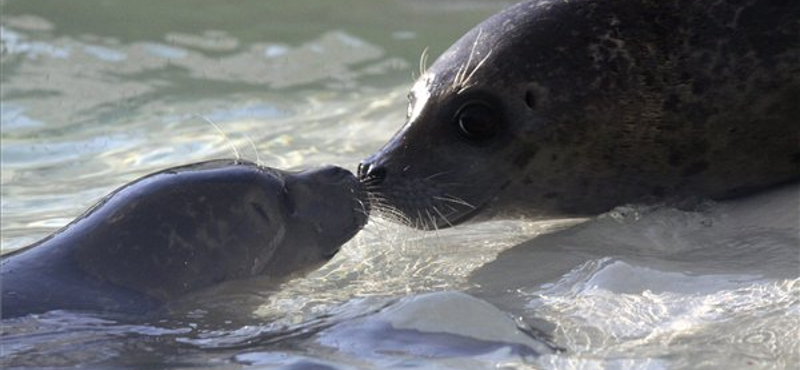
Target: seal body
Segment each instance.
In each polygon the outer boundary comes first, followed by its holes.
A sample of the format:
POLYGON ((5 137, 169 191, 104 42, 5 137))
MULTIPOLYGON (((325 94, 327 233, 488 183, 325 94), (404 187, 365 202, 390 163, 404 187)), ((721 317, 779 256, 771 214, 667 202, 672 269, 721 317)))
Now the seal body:
POLYGON ((174 298, 226 281, 260 275, 280 280, 318 267, 334 255, 366 222, 368 210, 359 201, 360 186, 354 175, 339 167, 329 167, 301 172, 284 172, 241 161, 219 160, 173 168, 144 177, 117 190, 60 231, 35 244, 2 257, 0 272, 2 276, 2 318, 60 309, 97 311, 130 314, 143 314, 174 298))
POLYGON ((800 2, 773 0, 555 0, 522 2, 486 20, 455 43, 417 81, 411 91, 407 124, 378 152, 363 161, 358 172, 380 210, 411 225, 425 229, 447 227, 470 219, 598 214, 620 204, 676 200, 688 197, 725 199, 800 179, 800 2))

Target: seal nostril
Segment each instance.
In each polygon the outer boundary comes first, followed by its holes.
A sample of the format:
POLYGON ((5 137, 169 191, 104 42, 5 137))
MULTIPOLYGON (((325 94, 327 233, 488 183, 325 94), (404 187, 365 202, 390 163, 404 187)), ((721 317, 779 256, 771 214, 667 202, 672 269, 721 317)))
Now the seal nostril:
POLYGON ((525 92, 525 102, 529 109, 534 110, 536 109, 537 104, 537 100, 536 95, 533 91, 529 90, 525 92))
POLYGON ((366 175, 367 172, 370 165, 362 162, 358 165, 357 171, 357 175, 361 180, 365 179, 366 175))
POLYGON ((384 181, 386 174, 386 169, 381 166, 376 166, 372 164, 368 163, 361 163, 358 168, 359 179, 363 182, 369 185, 377 185, 384 181))

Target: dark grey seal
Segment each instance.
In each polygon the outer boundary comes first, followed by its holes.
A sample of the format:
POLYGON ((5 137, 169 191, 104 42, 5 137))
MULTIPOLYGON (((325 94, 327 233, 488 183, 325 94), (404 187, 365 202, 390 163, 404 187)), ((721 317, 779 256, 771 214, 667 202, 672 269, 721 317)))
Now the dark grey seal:
POLYGON ((168 169, 139 179, 115 191, 73 222, 40 242, 2 257, 0 268, 2 284, 2 318, 60 309, 129 314, 144 314, 177 297, 226 281, 261 275, 280 280, 315 269, 336 254, 340 246, 356 234, 366 222, 368 209, 360 200, 364 194, 357 179, 349 171, 333 166, 299 172, 280 171, 237 160, 217 160, 168 169))
POLYGON ((598 214, 620 204, 683 200, 690 197, 719 199, 734 197, 800 179, 800 2, 788 0, 557 0, 522 2, 486 20, 455 43, 422 75, 411 91, 407 123, 386 146, 360 164, 359 175, 376 201, 375 208, 411 225, 425 229, 447 227, 470 219, 598 214))

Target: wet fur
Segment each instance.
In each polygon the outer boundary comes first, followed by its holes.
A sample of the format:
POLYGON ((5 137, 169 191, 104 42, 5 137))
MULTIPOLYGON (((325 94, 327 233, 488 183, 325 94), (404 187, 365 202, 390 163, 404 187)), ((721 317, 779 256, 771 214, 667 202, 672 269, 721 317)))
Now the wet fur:
POLYGON ((528 1, 516 5, 477 26, 440 57, 419 80, 432 94, 420 111, 380 152, 364 161, 364 168, 383 168, 386 180, 377 182, 362 174, 374 197, 400 219, 421 228, 446 227, 473 218, 596 214, 621 204, 684 199, 688 197, 730 198, 800 179, 800 4, 790 1, 582 0, 578 1, 528 1), (472 143, 459 137, 452 118, 459 107, 473 99, 489 102, 496 112, 501 132, 488 142, 472 143))

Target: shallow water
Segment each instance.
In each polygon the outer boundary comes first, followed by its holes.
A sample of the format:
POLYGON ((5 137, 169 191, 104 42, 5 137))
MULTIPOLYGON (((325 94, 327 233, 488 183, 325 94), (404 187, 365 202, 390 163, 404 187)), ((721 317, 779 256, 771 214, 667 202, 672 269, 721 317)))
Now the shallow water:
MULTIPOLYGON (((3 322, 0 352, 3 367, 187 368, 377 369, 400 368, 451 369, 607 368, 612 369, 719 368, 791 368, 800 362, 800 189, 796 186, 730 203, 710 203, 689 211, 660 207, 622 207, 594 219, 495 222, 425 233, 378 221, 371 223, 324 268, 276 289, 257 279, 237 282, 175 302, 163 316, 143 323, 60 311, 3 322)), ((405 113, 405 96, 425 46, 434 58, 473 25, 506 4, 492 1, 326 1, 258 2, 170 1, 75 0, 68 2, 16 0, 1 2, 2 81, 2 252, 18 249, 60 228, 112 189, 154 170, 207 159, 240 156, 274 167, 297 168, 332 163, 353 169, 360 159, 374 151, 400 127, 405 113)))

